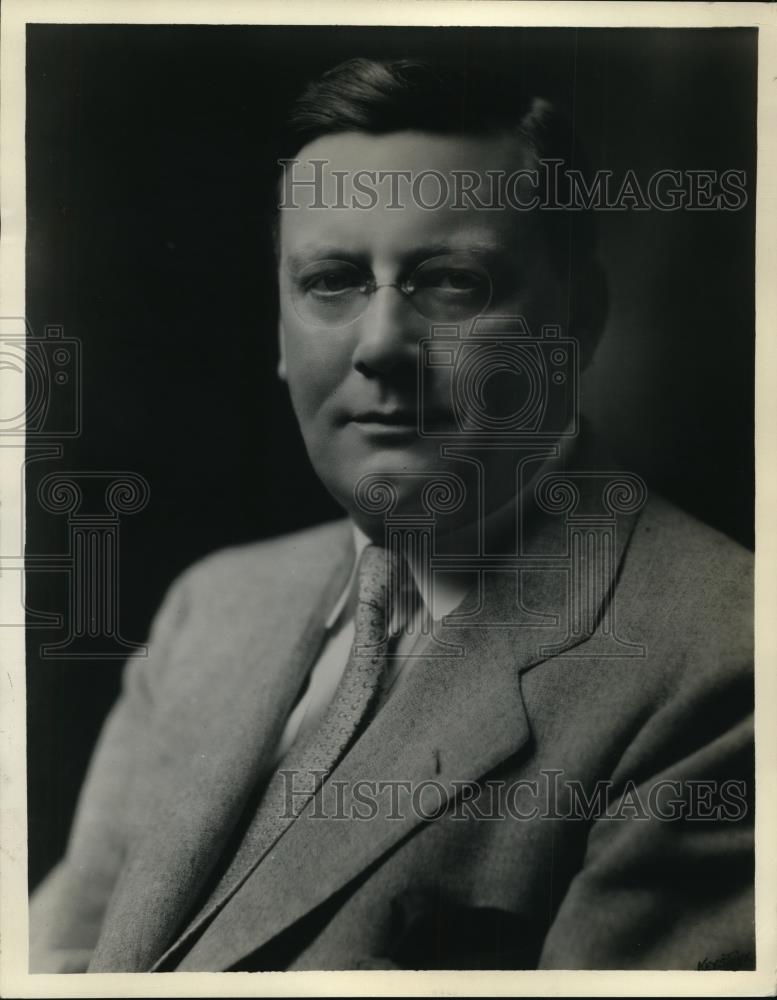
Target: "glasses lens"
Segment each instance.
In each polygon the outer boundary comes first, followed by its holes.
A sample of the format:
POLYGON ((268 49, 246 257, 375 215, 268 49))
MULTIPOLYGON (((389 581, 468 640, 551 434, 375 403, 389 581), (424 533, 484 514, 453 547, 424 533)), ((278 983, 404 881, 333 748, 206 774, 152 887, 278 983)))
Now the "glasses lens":
POLYGON ((314 325, 337 326, 349 323, 363 311, 367 300, 367 279, 361 270, 352 263, 335 260, 320 260, 307 265, 297 274, 291 277, 290 284, 291 297, 295 310, 303 321, 314 325))
POLYGON ((428 318, 436 320, 457 320, 473 318, 487 306, 491 296, 491 281, 488 273, 480 262, 470 256, 454 254, 437 256, 422 263, 413 274, 408 283, 412 288, 411 297, 418 311, 428 318))

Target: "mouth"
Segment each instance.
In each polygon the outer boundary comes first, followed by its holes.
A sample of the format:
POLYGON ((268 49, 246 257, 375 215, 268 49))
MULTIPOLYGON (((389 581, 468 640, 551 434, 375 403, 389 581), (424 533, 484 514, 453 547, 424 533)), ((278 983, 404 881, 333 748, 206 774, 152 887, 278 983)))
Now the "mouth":
POLYGON ((393 410, 374 410, 355 413, 351 418, 353 422, 363 425, 375 425, 389 427, 417 427, 419 423, 419 414, 417 410, 403 409, 393 410))
POLYGON ((389 410, 372 410, 354 413, 350 418, 351 422, 367 433, 380 434, 423 434, 423 430, 450 425, 451 415, 443 411, 429 410, 420 411, 417 409, 397 408, 389 410))
POLYGON ((356 414, 351 419, 352 424, 367 437, 380 438, 395 438, 412 439, 418 436, 419 430, 418 415, 417 411, 370 411, 356 414))

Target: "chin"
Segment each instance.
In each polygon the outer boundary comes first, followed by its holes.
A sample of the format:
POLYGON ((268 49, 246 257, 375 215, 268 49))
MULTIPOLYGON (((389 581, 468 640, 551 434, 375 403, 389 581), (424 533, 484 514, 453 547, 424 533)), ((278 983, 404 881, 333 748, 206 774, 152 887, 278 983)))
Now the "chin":
POLYGON ((348 442, 356 447, 312 451, 319 458, 314 464, 316 473, 335 500, 342 506, 367 534, 376 521, 382 526, 386 517, 395 514, 418 514, 424 511, 422 496, 425 487, 434 480, 435 475, 445 473, 468 477, 468 467, 459 461, 444 459, 440 453, 440 441, 416 438, 412 440, 385 445, 381 442, 365 446, 365 442, 348 442))

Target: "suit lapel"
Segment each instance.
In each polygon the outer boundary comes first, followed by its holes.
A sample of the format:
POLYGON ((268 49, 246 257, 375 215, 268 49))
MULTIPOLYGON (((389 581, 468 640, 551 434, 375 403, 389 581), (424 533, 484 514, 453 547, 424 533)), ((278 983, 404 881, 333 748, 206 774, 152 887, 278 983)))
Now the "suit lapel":
POLYGON ((346 522, 336 535, 328 568, 294 580, 294 594, 279 595, 270 622, 260 614, 262 596, 258 595, 256 613, 231 617, 225 628, 244 630, 231 636, 231 653, 224 654, 224 634, 197 635, 197 646, 169 666, 165 681, 174 691, 148 739, 159 744, 151 756, 148 797, 143 801, 144 813, 153 819, 153 826, 137 841, 127 859, 90 966, 90 971, 146 971, 166 946, 206 880, 278 742, 289 711, 323 638, 326 616, 348 578, 353 557, 350 529, 346 522))
MULTIPOLYGON (((588 604, 582 627, 570 628, 569 575, 548 567, 521 574, 521 593, 516 593, 516 573, 486 573, 458 611, 464 616, 471 612, 470 625, 445 628, 441 637, 462 647, 462 657, 422 656, 407 665, 396 690, 314 798, 206 928, 175 968, 182 970, 224 970, 237 963, 343 887, 463 789, 524 748, 531 733, 520 690, 520 673, 546 659, 550 648, 555 656, 588 640, 600 616, 602 601, 588 604), (353 817, 365 811, 354 798, 354 784, 364 781, 382 782, 383 794, 374 795, 376 814, 367 822, 353 817), (541 624, 526 624, 525 610, 542 609, 541 624), (398 809, 389 789, 405 791, 405 804, 398 809), (336 809, 349 820, 325 820, 336 809), (339 783, 341 799, 335 800, 333 780, 339 783)), ((631 514, 620 517, 614 549, 601 564, 586 567, 605 584, 603 592, 607 601, 635 519, 631 514)), ((533 533, 534 551, 558 552, 565 547, 565 524, 542 515, 533 533)), ((175 957, 173 948, 159 962, 175 957)))
MULTIPOLYGON (((176 969, 225 969, 262 945, 348 882, 415 827, 431 802, 392 801, 390 788, 416 790, 431 781, 430 795, 442 793, 443 801, 456 792, 453 783, 476 779, 526 743, 529 733, 513 655, 489 633, 472 633, 463 658, 421 657, 407 667, 409 673, 316 795, 206 929, 176 969), (376 795, 377 814, 367 822, 321 819, 336 809, 350 817, 355 806, 353 787, 358 782, 382 782, 383 794, 376 795), (345 792, 338 804, 332 795, 335 780, 345 792)), ((436 797, 431 804, 436 808, 442 800, 436 797)))

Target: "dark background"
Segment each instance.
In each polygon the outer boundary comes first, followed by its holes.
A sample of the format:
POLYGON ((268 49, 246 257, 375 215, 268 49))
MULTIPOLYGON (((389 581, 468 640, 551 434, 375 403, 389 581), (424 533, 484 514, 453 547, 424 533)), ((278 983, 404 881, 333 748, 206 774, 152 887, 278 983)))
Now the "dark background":
MULTIPOLYGON (((519 64, 553 96, 574 97, 575 121, 595 165, 647 178, 655 169, 741 169, 747 173, 748 205, 739 212, 601 213, 602 252, 611 280, 611 308, 606 337, 584 384, 584 408, 621 458, 656 490, 748 546, 753 540, 754 236, 757 40, 754 30, 219 27, 34 25, 27 29, 27 317, 35 336, 54 323, 83 344, 83 428, 58 461, 33 463, 28 470, 28 553, 63 553, 67 545, 66 518, 42 512, 34 498, 37 481, 51 470, 134 471, 149 481, 152 500, 143 512, 121 519, 121 632, 127 639, 142 641, 165 588, 183 567, 217 547, 291 530, 340 514, 311 471, 283 386, 277 383, 274 276, 264 212, 278 126, 285 103, 307 77, 350 55, 431 54, 445 50, 456 59, 519 64)), ((33 886, 62 852, 80 782, 101 722, 117 691, 122 661, 47 660, 39 647, 65 633, 28 629, 28 738, 30 880, 33 886)), ((62 574, 29 573, 27 603, 36 610, 64 611, 62 574)))

